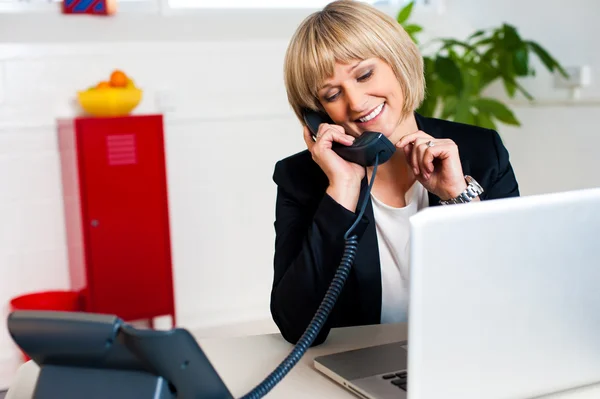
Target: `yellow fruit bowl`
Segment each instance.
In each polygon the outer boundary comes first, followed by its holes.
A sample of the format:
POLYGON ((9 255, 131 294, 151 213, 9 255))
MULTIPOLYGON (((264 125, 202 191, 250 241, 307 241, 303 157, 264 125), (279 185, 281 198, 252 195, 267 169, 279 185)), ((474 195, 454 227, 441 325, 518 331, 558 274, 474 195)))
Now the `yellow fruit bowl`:
POLYGON ((111 87, 113 88, 94 88, 84 91, 78 92, 78 101, 82 108, 90 115, 98 117, 107 117, 124 116, 128 115, 135 109, 142 99, 142 90, 134 87, 120 88, 111 87))

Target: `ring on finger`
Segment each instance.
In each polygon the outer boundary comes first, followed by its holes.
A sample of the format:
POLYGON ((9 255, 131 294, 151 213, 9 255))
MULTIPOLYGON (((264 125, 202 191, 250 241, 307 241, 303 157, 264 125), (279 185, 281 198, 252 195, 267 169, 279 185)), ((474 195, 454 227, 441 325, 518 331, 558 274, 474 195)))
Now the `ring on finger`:
POLYGON ((431 147, 434 146, 434 142, 431 140, 426 143, 427 147, 431 147))

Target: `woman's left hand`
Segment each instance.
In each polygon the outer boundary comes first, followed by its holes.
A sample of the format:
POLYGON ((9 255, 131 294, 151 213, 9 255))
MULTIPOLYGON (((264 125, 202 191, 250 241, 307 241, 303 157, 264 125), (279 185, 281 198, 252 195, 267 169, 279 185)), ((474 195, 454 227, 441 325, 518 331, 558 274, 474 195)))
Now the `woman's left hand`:
POLYGON ((409 165, 413 170, 416 178, 428 191, 436 195, 442 200, 454 198, 461 194, 467 187, 461 164, 457 145, 451 139, 436 139, 421 130, 405 136, 396 144, 396 147, 403 150, 409 165))

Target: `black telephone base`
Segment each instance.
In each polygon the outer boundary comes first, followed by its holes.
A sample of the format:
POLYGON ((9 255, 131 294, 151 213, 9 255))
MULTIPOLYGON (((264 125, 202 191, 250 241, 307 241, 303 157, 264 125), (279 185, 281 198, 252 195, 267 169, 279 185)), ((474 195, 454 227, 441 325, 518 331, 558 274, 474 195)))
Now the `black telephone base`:
POLYGON ((40 371, 33 397, 37 399, 78 399, 82 398, 89 399, 128 399, 132 398, 175 399, 175 395, 169 388, 168 382, 162 377, 135 370, 116 370, 87 368, 72 366, 61 366, 45 365, 40 371))
POLYGON ((39 311, 22 310, 9 313, 7 325, 10 334, 15 342, 40 368, 38 380, 36 384, 34 398, 39 399, 61 398, 110 399, 138 398, 143 399, 186 399, 190 398, 215 399, 233 399, 232 395, 194 338, 187 330, 179 328, 163 331, 136 328, 113 315, 76 312, 39 311))

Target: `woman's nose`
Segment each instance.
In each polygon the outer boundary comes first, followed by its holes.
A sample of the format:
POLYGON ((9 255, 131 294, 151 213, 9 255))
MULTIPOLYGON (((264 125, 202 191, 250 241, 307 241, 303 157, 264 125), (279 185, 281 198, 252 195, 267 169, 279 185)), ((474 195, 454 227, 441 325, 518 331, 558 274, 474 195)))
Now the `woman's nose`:
POLYGON ((360 113, 366 111, 367 102, 366 97, 360 90, 356 89, 351 89, 346 91, 346 96, 348 103, 349 109, 354 113, 360 113))

